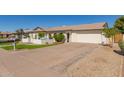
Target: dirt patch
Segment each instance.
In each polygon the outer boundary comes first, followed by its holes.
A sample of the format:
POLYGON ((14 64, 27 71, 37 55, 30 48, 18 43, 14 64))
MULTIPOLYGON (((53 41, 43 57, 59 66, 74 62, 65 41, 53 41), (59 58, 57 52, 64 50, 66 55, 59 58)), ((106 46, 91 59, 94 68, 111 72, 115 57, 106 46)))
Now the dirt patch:
POLYGON ((87 77, 92 76, 120 76, 120 72, 121 68, 120 70, 121 62, 121 56, 113 52, 113 49, 106 47, 104 47, 100 46, 100 47, 90 54, 83 59, 79 60, 76 64, 74 64, 70 67, 69 67, 67 71, 69 76, 83 76, 87 77))

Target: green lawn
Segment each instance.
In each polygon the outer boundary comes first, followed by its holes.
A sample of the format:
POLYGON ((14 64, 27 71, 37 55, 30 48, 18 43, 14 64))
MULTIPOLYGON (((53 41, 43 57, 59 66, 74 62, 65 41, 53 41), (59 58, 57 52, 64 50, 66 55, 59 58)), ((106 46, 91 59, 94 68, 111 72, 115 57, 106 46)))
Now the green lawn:
MULTIPOLYGON (((0 46, 5 45, 12 45, 14 43, 12 42, 0 42, 0 46)), ((19 42, 20 41, 16 41, 17 45, 19 42)))
POLYGON ((5 43, 0 43, 0 47, 2 45, 11 45, 13 43, 11 42, 3 42, 5 43))
MULTIPOLYGON (((50 46, 56 45, 58 44, 45 45, 34 45, 22 44, 17 44, 16 47, 17 50, 22 49, 29 49, 42 48, 50 46)), ((0 47, 6 50, 13 50, 13 46, 2 46, 4 47, 0 47)))

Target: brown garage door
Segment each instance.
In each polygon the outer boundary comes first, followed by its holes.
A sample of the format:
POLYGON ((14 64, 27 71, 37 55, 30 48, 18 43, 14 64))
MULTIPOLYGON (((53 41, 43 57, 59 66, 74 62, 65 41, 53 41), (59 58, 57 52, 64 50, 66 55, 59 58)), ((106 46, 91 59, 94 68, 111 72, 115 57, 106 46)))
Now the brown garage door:
POLYGON ((119 34, 116 34, 114 38, 114 42, 117 43, 121 40, 123 39, 123 35, 121 33, 117 33, 119 34))

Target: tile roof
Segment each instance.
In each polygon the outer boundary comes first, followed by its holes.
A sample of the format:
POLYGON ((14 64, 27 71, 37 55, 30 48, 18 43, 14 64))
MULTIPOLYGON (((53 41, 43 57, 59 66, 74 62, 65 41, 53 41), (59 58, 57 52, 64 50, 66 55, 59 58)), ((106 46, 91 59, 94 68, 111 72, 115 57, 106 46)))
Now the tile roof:
POLYGON ((10 32, 0 32, 0 34, 13 34, 10 32))
POLYGON ((41 32, 45 32, 49 31, 47 32, 52 31, 62 31, 75 30, 75 31, 78 30, 88 30, 97 29, 101 29, 105 28, 106 25, 107 27, 107 23, 106 22, 103 22, 99 23, 87 24, 75 25, 69 26, 65 26, 53 27, 45 29, 43 28, 37 27, 37 30, 36 28, 31 30, 32 29, 25 29, 24 32, 27 33, 35 33, 41 32))
POLYGON ((46 29, 48 31, 56 31, 69 30, 85 30, 98 29, 102 29, 106 27, 104 26, 108 24, 105 22, 101 22, 103 23, 98 23, 88 24, 74 25, 70 26, 66 26, 54 27, 46 29))
POLYGON ((29 30, 31 29, 25 30, 23 31, 26 33, 33 33, 44 32, 46 30, 42 28, 43 29, 37 29, 29 30))

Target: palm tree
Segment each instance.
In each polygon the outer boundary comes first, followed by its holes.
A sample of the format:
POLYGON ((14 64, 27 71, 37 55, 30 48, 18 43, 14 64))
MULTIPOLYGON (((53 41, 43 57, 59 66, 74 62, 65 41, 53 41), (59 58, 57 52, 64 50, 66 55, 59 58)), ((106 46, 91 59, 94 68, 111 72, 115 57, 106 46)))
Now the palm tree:
POLYGON ((123 36, 122 40, 118 42, 118 44, 122 52, 124 54, 124 16, 122 16, 115 21, 114 28, 117 29, 118 32, 120 32, 123 36), (123 40, 123 41, 122 41, 123 40))
MULTIPOLYGON (((124 35, 124 21, 124 16, 122 16, 116 20, 114 26, 115 29, 124 35)), ((123 35, 123 40, 124 38, 124 37, 123 35)))
POLYGON ((22 29, 18 29, 17 28, 16 33, 18 37, 18 39, 20 39, 21 40, 24 34, 24 30, 22 29))

